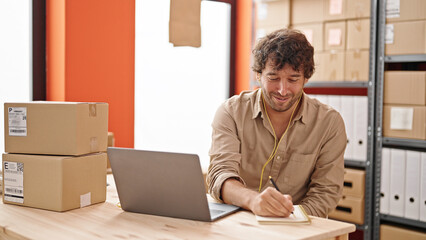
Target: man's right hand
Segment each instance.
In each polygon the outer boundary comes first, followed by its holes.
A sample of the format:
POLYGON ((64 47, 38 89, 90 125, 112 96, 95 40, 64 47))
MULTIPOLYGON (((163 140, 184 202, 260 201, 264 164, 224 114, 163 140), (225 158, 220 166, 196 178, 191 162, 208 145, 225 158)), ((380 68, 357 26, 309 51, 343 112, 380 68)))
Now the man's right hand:
POLYGON ((269 187, 260 193, 249 189, 245 187, 242 183, 235 179, 230 178, 226 180, 222 186, 221 196, 225 203, 232 204, 241 207, 245 209, 250 210, 256 215, 272 217, 288 217, 294 209, 292 201, 292 197, 289 195, 284 195, 275 189, 276 188, 269 187))
POLYGON ((292 199, 290 195, 284 195, 275 189, 276 188, 269 187, 262 192, 258 194, 251 200, 250 205, 250 209, 254 214, 262 216, 275 217, 288 217, 294 210, 292 199))

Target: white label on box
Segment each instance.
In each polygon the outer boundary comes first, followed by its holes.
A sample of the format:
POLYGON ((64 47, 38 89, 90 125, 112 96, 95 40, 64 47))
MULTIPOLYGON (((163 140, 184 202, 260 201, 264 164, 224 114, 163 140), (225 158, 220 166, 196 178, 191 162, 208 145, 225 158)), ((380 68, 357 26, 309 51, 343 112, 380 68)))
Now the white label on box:
POLYGON ((257 15, 257 19, 260 20, 265 20, 267 18, 268 12, 268 5, 264 3, 260 3, 259 5, 258 3, 257 15))
POLYGON ((329 14, 332 15, 338 15, 342 14, 343 4, 343 0, 329 0, 329 14))
POLYGON ((339 29, 330 29, 329 31, 328 44, 331 46, 339 46, 341 43, 342 32, 341 29, 337 28, 339 29))
POLYGON ((23 180, 24 164, 17 162, 9 162, 5 161, 3 166, 4 176, 3 175, 4 181, 4 199, 10 202, 23 203, 24 201, 24 189, 23 180))
POLYGON ((9 132, 9 136, 27 136, 27 108, 25 107, 9 107, 8 110, 8 114, 9 132))
POLYGON ((399 107, 391 107, 390 128, 390 129, 395 130, 412 130, 413 128, 413 120, 414 110, 413 108, 399 107))
POLYGON ((394 24, 386 24, 385 37, 385 44, 393 44, 394 42, 394 24))
POLYGON ((400 0, 387 0, 386 3, 386 18, 396 18, 400 17, 400 0))
POLYGON ((81 195, 80 196, 80 208, 81 208, 91 205, 91 192, 81 195))
POLYGON ((303 33, 304 33, 305 36, 311 45, 313 44, 313 30, 311 29, 305 29, 300 31, 303 33))

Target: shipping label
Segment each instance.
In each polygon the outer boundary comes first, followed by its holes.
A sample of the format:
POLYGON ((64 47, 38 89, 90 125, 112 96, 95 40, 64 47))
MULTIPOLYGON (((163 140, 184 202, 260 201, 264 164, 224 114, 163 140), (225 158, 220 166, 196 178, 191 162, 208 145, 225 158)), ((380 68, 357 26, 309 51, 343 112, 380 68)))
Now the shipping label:
POLYGON ((27 108, 25 107, 9 107, 8 110, 8 114, 9 132, 9 136, 27 136, 27 108))
POLYGON ((24 201, 24 186, 23 182, 24 170, 24 164, 17 162, 9 162, 5 161, 3 166, 3 170, 4 188, 4 199, 10 202, 23 203, 24 201))

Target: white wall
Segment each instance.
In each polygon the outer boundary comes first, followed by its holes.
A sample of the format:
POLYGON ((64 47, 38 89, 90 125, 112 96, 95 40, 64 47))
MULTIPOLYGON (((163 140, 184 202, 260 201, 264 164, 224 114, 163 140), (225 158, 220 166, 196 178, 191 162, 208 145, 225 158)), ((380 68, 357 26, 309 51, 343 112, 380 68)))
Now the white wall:
POLYGON ((21 101, 28 101, 31 99, 32 69, 32 0, 0 0, 0 117, 0 154, 4 152, 4 102, 21 101))
POLYGON ((202 47, 198 48, 184 47, 174 47, 168 41, 169 8, 170 0, 136 0, 136 42, 135 65, 135 149, 195 153, 199 155, 202 167, 206 168, 209 162, 208 153, 211 142, 211 123, 217 108, 229 95, 229 86, 230 4, 208 1, 202 1, 201 14, 202 40, 202 47))

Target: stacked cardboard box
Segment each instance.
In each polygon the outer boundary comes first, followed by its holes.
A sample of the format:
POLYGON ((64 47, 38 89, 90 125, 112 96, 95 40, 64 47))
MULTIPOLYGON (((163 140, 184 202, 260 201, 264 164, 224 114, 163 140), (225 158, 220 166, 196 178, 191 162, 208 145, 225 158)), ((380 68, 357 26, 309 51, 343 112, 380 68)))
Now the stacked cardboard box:
POLYGON ((5 149, 6 153, 2 155, 4 176, 3 181, 3 202, 7 203, 56 211, 64 211, 106 201, 106 150, 107 144, 108 104, 102 103, 33 102, 28 103, 5 103, 5 149))
POLYGON ((365 170, 360 170, 347 168, 345 169, 344 182, 343 195, 336 208, 336 209, 329 213, 329 217, 335 219, 351 222, 362 225, 364 222, 364 205, 365 183, 365 170))
POLYGON ((409 229, 398 227, 393 226, 391 225, 381 224, 380 227, 380 239, 383 240, 398 240, 402 239, 417 240, 422 240, 426 239, 426 233, 409 229))
POLYGON ((383 127, 383 134, 385 137, 404 138, 423 140, 426 140, 426 71, 386 71, 384 78, 384 96, 383 127))
POLYGON ((406 0, 402 1, 398 0, 387 0, 386 17, 387 25, 386 23, 385 46, 385 55, 394 55, 417 54, 426 54, 426 1, 422 0, 406 0))
MULTIPOLYGON (((108 132, 108 136, 107 147, 114 147, 115 145, 115 137, 113 132, 108 132)), ((107 171, 108 173, 112 173, 111 168, 110 162, 107 156, 107 171)))

